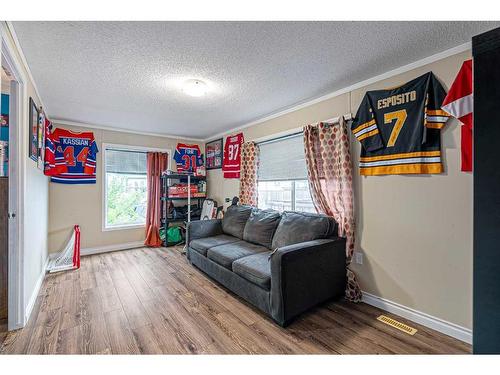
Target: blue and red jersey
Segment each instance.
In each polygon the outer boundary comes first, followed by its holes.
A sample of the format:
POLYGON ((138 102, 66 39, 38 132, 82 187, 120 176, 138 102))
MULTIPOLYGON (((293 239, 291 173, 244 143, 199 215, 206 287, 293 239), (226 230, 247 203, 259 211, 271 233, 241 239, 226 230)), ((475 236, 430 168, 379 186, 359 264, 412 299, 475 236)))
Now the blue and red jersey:
POLYGON ((92 132, 73 132, 69 130, 57 128, 46 141, 45 175, 50 175, 52 182, 68 184, 92 184, 96 183, 96 157, 98 149, 92 132))
POLYGON ((181 173, 196 173, 196 167, 203 166, 203 158, 200 149, 198 145, 189 145, 181 143, 178 143, 174 154, 174 159, 177 165, 177 171, 181 173))

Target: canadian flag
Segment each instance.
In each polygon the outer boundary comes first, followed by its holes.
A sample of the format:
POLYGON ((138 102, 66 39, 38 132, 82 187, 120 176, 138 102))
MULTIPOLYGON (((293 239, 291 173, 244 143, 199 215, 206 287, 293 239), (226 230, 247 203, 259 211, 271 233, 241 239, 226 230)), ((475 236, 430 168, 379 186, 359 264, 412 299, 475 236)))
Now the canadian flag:
POLYGON ((457 119, 463 124, 461 128, 461 170, 465 172, 472 172, 473 158, 472 146, 473 116, 473 83, 472 60, 466 60, 463 64, 448 93, 442 104, 441 108, 446 112, 457 119))

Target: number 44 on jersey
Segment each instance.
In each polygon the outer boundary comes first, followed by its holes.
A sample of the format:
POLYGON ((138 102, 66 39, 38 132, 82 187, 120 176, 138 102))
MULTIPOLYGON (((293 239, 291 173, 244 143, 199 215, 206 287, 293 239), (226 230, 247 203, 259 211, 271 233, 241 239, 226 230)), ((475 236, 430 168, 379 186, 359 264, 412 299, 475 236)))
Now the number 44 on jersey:
POLYGON ((98 149, 92 132, 73 132, 69 130, 57 128, 53 133, 47 134, 48 140, 45 153, 45 174, 51 176, 51 182, 67 184, 95 184, 96 180, 96 156, 98 149))

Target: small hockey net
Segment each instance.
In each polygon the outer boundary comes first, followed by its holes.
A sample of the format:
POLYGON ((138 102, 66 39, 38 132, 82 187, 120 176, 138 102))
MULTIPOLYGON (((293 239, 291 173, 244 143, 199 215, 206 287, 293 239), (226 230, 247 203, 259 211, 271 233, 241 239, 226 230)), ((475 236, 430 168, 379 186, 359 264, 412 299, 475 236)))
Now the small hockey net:
POLYGON ((78 225, 74 225, 74 230, 71 237, 68 242, 64 250, 57 256, 49 262, 48 269, 50 273, 63 271, 68 270, 76 269, 80 268, 80 229, 78 225))

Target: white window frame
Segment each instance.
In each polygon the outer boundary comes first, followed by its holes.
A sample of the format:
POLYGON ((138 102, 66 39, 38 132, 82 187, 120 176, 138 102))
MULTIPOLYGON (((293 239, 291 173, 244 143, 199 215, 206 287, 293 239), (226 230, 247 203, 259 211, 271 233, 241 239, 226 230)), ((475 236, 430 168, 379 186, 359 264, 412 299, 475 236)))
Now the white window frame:
POLYGON ((168 154, 167 169, 170 169, 171 165, 171 159, 172 157, 170 149, 156 148, 141 146, 128 145, 109 143, 102 143, 102 192, 102 200, 103 204, 102 209, 102 231, 104 232, 122 230, 145 228, 145 224, 129 224, 117 225, 110 227, 106 226, 107 222, 107 193, 106 170, 106 159, 107 149, 115 149, 127 151, 154 152, 162 152, 168 154))
MULTIPOLYGON (((263 180, 257 180, 257 194, 258 192, 258 186, 259 182, 291 182, 291 188, 292 186, 291 193, 291 210, 294 211, 296 210, 295 204, 295 200, 296 192, 295 185, 297 181, 304 181, 308 182, 308 180, 306 179, 300 178, 296 178, 294 179, 283 179, 269 180, 265 179, 263 180)), ((312 201, 312 196, 311 198, 311 203, 312 201)))
MULTIPOLYGON (((285 139, 289 137, 298 136, 303 135, 303 128, 299 127, 281 132, 271 135, 255 139, 254 142, 258 145, 262 143, 275 142, 279 141, 281 139, 285 139)), ((258 183, 261 182, 288 181, 292 181, 292 195, 291 199, 292 205, 292 210, 295 210, 295 181, 308 181, 307 178, 294 178, 292 179, 283 179, 269 180, 265 179, 261 180, 262 179, 257 179, 257 194, 258 192, 258 183)), ((312 202, 312 196, 311 199, 312 202)))

